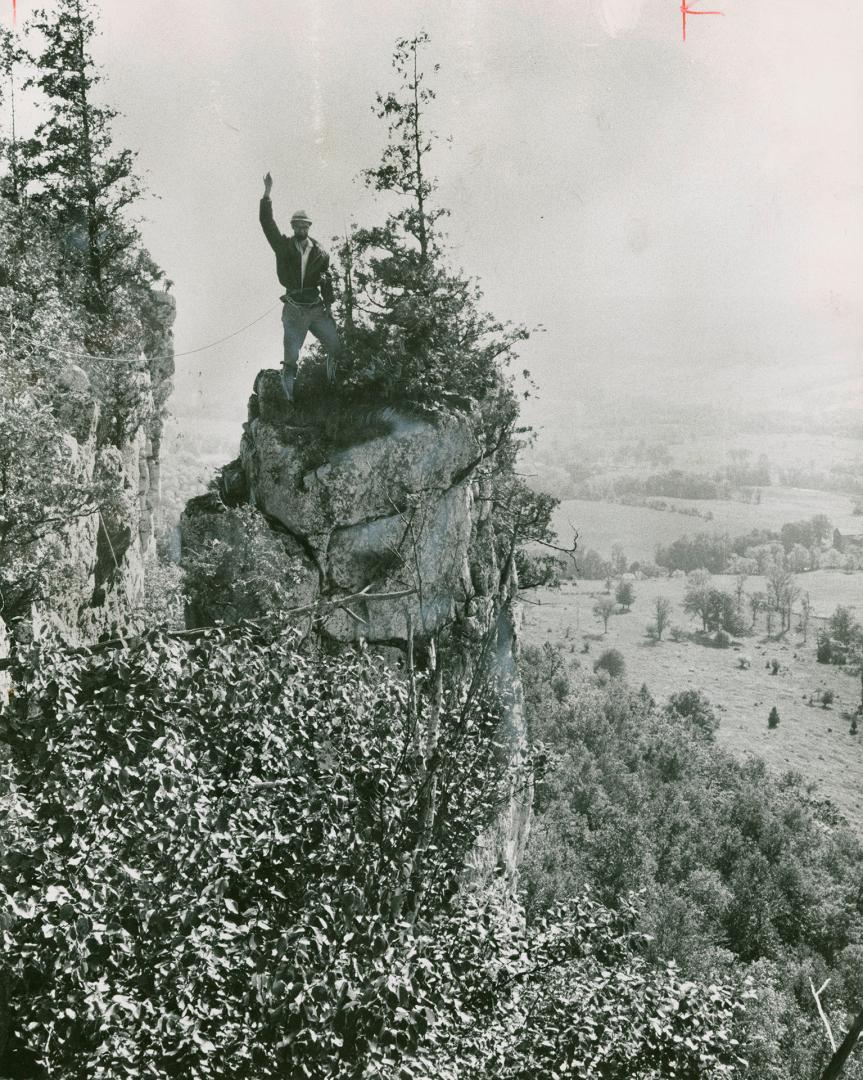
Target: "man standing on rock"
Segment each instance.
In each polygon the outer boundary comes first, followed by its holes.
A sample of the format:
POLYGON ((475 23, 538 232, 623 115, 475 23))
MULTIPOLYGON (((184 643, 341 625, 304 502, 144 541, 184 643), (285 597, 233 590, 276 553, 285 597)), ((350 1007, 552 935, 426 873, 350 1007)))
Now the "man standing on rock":
POLYGON ((259 219, 268 241, 276 255, 278 279, 287 292, 281 297, 283 304, 284 352, 282 382, 287 399, 292 401, 300 351, 309 329, 321 343, 326 353, 327 378, 334 382, 336 361, 341 347, 337 327, 330 310, 334 297, 332 281, 329 270, 329 254, 309 234, 311 220, 304 211, 296 211, 291 218, 293 237, 284 236, 275 224, 270 196, 273 180, 269 171, 264 178, 265 191, 260 203, 259 219))

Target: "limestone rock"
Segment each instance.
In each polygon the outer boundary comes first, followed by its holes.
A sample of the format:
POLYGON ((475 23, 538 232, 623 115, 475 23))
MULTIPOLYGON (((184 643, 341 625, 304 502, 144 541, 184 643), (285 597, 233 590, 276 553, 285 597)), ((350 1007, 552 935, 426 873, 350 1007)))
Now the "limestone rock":
MULTIPOLYGON (((256 379, 238 458, 222 469, 215 491, 188 503, 181 524, 183 559, 188 568, 197 565, 215 540, 233 550, 232 563, 248 575, 249 538, 269 531, 282 550, 290 551, 291 607, 319 601, 316 632, 333 647, 363 640, 383 651, 404 649, 410 632, 419 642, 450 633, 470 652, 490 657, 510 704, 507 738, 512 759, 519 769, 526 751, 526 734, 516 660, 518 644, 514 572, 503 573, 498 563, 491 510, 494 491, 478 415, 466 408, 429 417, 337 401, 328 415, 312 397, 287 403, 276 371, 263 371, 256 379), (234 527, 238 514, 246 514, 245 531, 234 527), (490 650, 482 648, 491 635, 495 642, 490 650)), ((514 785, 512 797, 497 826, 476 850, 475 870, 487 876, 500 864, 512 883, 530 822, 530 793, 524 778, 514 785)), ((226 619, 233 584, 217 587, 210 576, 212 590, 188 615, 193 625, 226 619)), ((262 558, 279 571, 264 542, 262 558)), ((252 617, 257 599, 236 617, 252 617)))
POLYGON ((176 313, 174 300, 168 293, 152 293, 146 323, 146 352, 129 383, 135 389, 136 407, 117 446, 107 442, 99 421, 110 429, 110 418, 101 414, 97 392, 84 367, 71 363, 58 372, 51 404, 66 434, 66 442, 82 482, 102 484, 106 494, 99 511, 69 523, 65 538, 68 555, 59 594, 47 597, 33 612, 33 628, 53 626, 69 643, 84 643, 126 631, 143 594, 145 562, 154 553, 156 517, 159 505, 159 460, 164 406, 171 389, 174 366, 171 327, 176 313))
MULTIPOLYGON (((392 410, 361 409, 345 417, 345 426, 358 433, 353 444, 328 445, 313 417, 285 399, 277 371, 263 371, 257 377, 238 459, 222 469, 218 490, 225 506, 253 505, 273 527, 284 531, 317 569, 323 597, 334 598, 367 589, 371 594, 413 593, 395 600, 361 600, 348 610, 338 608, 325 622, 325 633, 339 640, 404 641, 409 619, 417 633, 430 634, 455 620, 477 616, 479 608, 467 609, 474 593, 489 594, 497 574, 493 546, 489 541, 487 494, 482 479, 485 466, 477 416, 467 412, 450 412, 430 419, 392 410)), ((187 508, 184 543, 200 543, 201 531, 193 522, 201 507, 187 508)))

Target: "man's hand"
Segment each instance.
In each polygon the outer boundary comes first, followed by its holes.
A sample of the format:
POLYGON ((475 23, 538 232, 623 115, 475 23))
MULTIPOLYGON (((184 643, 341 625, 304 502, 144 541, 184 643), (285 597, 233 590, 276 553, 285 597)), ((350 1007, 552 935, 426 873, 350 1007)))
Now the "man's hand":
POLYGON ((264 177, 264 187, 265 185, 264 197, 269 197, 272 188, 273 182, 270 172, 266 172, 268 173, 264 177))

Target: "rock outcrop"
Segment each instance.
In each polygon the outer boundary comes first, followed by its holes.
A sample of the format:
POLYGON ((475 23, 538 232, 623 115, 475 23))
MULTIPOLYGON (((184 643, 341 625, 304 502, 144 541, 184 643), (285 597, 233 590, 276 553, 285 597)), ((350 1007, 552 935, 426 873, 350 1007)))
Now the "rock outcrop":
MULTIPOLYGON (((236 566, 243 564, 246 533, 238 527, 239 513, 255 512, 279 554, 272 562, 270 546, 264 553, 268 564, 286 575, 288 607, 317 608, 316 632, 334 648, 364 639, 381 650, 404 650, 410 635, 418 644, 445 633, 468 655, 482 653, 493 661, 512 701, 509 738, 511 756, 519 760, 527 746, 516 660, 519 615, 513 568, 498 564, 492 515, 493 459, 483 439, 481 417, 469 408, 425 418, 391 409, 353 409, 323 421, 317 406, 286 403, 276 371, 262 371, 256 380, 238 458, 224 468, 212 492, 189 501, 181 525, 184 561, 195 560, 216 540, 221 551, 234 545, 236 566)), ((513 874, 528 833, 530 792, 513 799, 494 836, 477 851, 477 866, 500 862, 513 874)), ((187 615, 190 626, 208 625, 224 617, 226 606, 217 590, 197 598, 187 615)), ((260 614, 259 598, 250 596, 245 610, 234 607, 236 618, 260 614)))
POLYGON ((105 382, 112 374, 107 361, 86 363, 101 364, 103 370, 89 372, 72 363, 59 373, 55 407, 77 475, 84 484, 98 483, 107 494, 99 512, 68 524, 65 535, 67 557, 61 588, 33 611, 35 628, 54 627, 67 643, 86 643, 128 631, 132 616, 143 595, 145 564, 154 551, 159 499, 160 450, 164 407, 172 388, 173 363, 172 328, 176 312, 174 299, 167 293, 151 294, 151 312, 147 327, 147 353, 123 373, 125 401, 130 403, 121 434, 106 432, 117 420, 100 401, 99 379, 105 382))

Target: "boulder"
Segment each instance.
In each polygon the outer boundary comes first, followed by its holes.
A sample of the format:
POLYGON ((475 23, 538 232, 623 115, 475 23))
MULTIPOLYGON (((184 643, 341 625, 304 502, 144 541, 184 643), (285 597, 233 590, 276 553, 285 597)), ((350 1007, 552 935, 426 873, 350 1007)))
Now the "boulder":
MULTIPOLYGON (((344 417, 344 427, 357 435, 354 442, 328 440, 320 421, 299 402, 287 403, 276 371, 262 371, 256 379, 238 458, 223 468, 218 483, 219 501, 227 507, 247 505, 256 509, 272 528, 291 538, 309 567, 314 567, 322 596, 332 600, 366 590, 373 595, 385 594, 386 600, 362 599, 347 609, 337 607, 324 623, 325 633, 338 640, 404 641, 409 620, 419 634, 430 634, 460 618, 477 619, 481 606, 471 605, 472 597, 492 594, 498 577, 489 513, 490 495, 478 417, 469 411, 453 411, 428 418, 394 410, 358 406, 344 417)), ((182 529, 185 548, 189 552, 209 534, 200 520, 202 504, 188 505, 182 529)))

